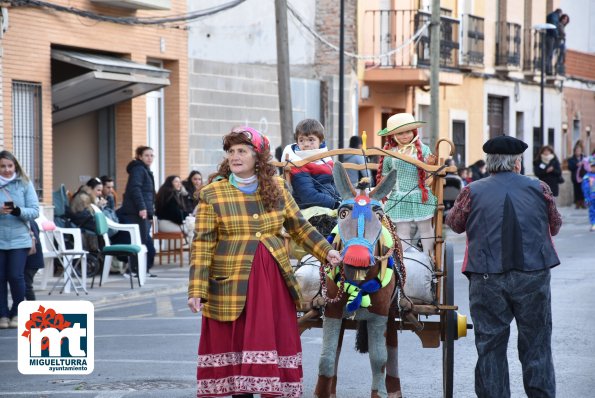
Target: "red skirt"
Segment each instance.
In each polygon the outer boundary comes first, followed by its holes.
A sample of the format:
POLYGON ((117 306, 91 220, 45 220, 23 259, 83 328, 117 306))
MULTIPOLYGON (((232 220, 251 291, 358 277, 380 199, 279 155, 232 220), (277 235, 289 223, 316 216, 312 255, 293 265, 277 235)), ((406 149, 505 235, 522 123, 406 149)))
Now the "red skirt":
POLYGON ((235 394, 254 393, 273 397, 301 397, 303 390, 302 382, 303 378, 301 344, 297 323, 296 308, 276 262, 264 245, 259 244, 254 257, 249 280, 245 307, 238 319, 232 322, 223 322, 203 317, 198 355, 197 382, 197 397, 217 397, 235 394))

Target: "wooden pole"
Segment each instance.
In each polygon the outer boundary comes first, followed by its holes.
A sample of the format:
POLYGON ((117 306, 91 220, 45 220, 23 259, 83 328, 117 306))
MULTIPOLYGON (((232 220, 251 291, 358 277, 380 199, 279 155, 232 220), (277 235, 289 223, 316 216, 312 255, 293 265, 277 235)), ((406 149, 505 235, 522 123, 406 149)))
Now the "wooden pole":
POLYGON ((282 148, 294 142, 293 137, 292 102, 291 97, 290 70, 288 42, 287 5, 286 0, 275 0, 276 28, 277 60, 278 86, 278 94, 280 115, 281 133, 281 142, 282 148))

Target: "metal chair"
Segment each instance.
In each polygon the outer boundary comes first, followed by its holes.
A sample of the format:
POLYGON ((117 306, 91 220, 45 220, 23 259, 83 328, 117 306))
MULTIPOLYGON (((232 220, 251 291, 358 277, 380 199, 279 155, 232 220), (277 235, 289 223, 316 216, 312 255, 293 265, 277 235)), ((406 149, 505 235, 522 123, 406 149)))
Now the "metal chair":
MULTIPOLYGON (((63 284, 60 293, 70 293, 70 286, 74 289, 76 294, 79 295, 79 289, 83 290, 87 295, 86 285, 87 273, 87 251, 83 250, 81 231, 77 228, 63 228, 57 227, 52 221, 46 220, 41 222, 40 235, 45 235, 41 242, 43 250, 44 244, 48 253, 48 258, 57 258, 63 266, 63 284), (68 248, 63 235, 72 235, 73 248, 68 248), (75 267, 80 264, 81 266, 81 278, 76 272, 75 267)), ((60 282, 60 277, 53 286, 47 295, 51 295, 60 282)), ((48 270, 47 276, 43 275, 46 282, 50 275, 48 270)))
MULTIPOLYGON (((142 286, 141 281, 141 271, 139 268, 139 261, 138 256, 141 251, 141 246, 134 244, 111 244, 108 234, 109 229, 107 219, 101 211, 96 211, 94 216, 96 227, 96 232, 98 236, 102 237, 104 245, 100 248, 104 261, 100 261, 101 274, 99 284, 101 286, 105 269, 109 270, 111 266, 111 260, 112 256, 117 256, 128 257, 129 261, 130 280, 131 288, 133 288, 133 273, 136 272, 138 280, 139 287, 142 286), (108 257, 110 261, 107 261, 108 257)), ((93 287, 95 275, 93 275, 91 287, 93 287)))

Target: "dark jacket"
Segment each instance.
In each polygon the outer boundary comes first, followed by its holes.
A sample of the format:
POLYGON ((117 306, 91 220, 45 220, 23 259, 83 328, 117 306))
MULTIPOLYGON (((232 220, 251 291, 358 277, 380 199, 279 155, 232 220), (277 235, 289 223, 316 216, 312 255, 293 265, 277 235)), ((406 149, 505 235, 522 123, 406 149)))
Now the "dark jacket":
POLYGON ((546 164, 539 158, 533 162, 535 176, 546 183, 550 188, 554 196, 557 197, 559 193, 559 189, 560 179, 562 172, 560 164, 556 156, 550 162, 546 164), (553 167, 553 171, 547 173, 546 170, 551 166, 553 167))
POLYGON ((154 213, 155 187, 153 174, 148 166, 141 161, 135 159, 128 164, 127 169, 129 176, 124 193, 122 206, 119 210, 120 214, 137 215, 142 210, 147 210, 148 217, 152 217, 154 213))
POLYGON ((179 200, 173 195, 160 207, 156 207, 155 214, 159 220, 168 220, 176 224, 181 225, 183 224, 186 217, 189 213, 184 210, 182 201, 181 197, 179 200))
POLYGON ((188 214, 193 213, 199 201, 198 194, 192 182, 184 180, 182 183, 185 189, 186 189, 187 195, 183 195, 182 200, 183 198, 184 209, 188 214))
POLYGON ((583 155, 579 155, 581 156, 578 158, 574 156, 568 158, 567 161, 568 169, 570 173, 572 183, 576 184, 580 184, 577 180, 577 176, 576 176, 578 168, 581 166, 581 162, 583 161, 584 157, 583 155))
POLYGON ((27 257, 26 264, 26 268, 33 269, 39 269, 44 268, 44 261, 42 248, 40 238, 40 234, 38 225, 35 221, 31 221, 30 224, 31 231, 33 232, 36 239, 36 253, 27 257))
POLYGON ((295 200, 300 209, 316 206, 326 207, 332 209, 336 208, 341 198, 335 186, 332 174, 318 174, 305 171, 296 173, 291 175, 291 183, 295 200))
MULTIPOLYGON (((561 14, 555 11, 553 11, 546 16, 546 22, 555 26, 558 27, 560 20, 560 18, 561 14)), ((558 38, 559 34, 557 29, 547 29, 546 32, 546 36, 551 37, 558 38)))
POLYGON ((91 205, 93 202, 91 195, 91 188, 83 186, 75 193, 65 211, 66 218, 71 222, 72 226, 83 229, 95 233, 95 224, 94 217, 91 211, 91 205))
POLYGON ((500 273, 512 270, 533 271, 554 267, 560 263, 551 239, 547 204, 539 181, 511 172, 502 172, 472 183, 469 187, 471 194, 471 210, 467 219, 466 228, 468 238, 468 245, 463 268, 463 273, 500 273))

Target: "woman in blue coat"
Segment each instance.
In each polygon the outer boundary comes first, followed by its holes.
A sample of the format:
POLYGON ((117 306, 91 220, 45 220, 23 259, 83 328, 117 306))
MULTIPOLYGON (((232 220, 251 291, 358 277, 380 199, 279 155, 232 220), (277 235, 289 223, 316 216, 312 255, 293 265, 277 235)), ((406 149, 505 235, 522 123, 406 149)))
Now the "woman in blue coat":
POLYGON ((34 221, 39 216, 39 202, 33 185, 21 168, 17 160, 11 152, 5 150, 0 152, 0 202, 2 206, 0 210, 0 329, 9 327, 14 328, 18 327, 18 304, 24 300, 25 294, 25 266, 29 250, 32 245, 29 223, 34 221), (8 307, 8 299, 7 282, 10 287, 13 302, 11 308, 8 307))

